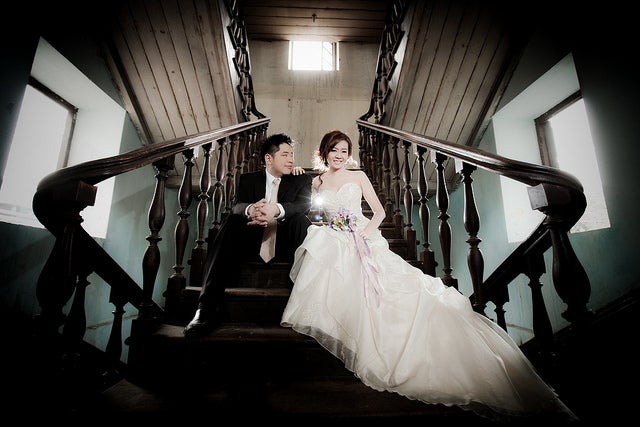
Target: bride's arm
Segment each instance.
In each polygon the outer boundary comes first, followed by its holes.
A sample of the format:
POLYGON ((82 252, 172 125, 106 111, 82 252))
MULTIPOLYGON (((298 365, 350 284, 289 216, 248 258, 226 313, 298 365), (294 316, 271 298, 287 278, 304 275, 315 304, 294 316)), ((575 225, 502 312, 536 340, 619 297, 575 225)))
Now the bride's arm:
POLYGON ((319 176, 317 176, 313 178, 312 183, 312 192, 311 197, 312 199, 317 195, 319 191, 319 187, 321 183, 319 176))
POLYGON ((372 234, 380 225, 386 216, 383 205, 381 203, 369 179, 363 171, 358 171, 360 183, 362 189, 363 197, 374 213, 366 227, 362 231, 363 237, 366 237, 372 234))

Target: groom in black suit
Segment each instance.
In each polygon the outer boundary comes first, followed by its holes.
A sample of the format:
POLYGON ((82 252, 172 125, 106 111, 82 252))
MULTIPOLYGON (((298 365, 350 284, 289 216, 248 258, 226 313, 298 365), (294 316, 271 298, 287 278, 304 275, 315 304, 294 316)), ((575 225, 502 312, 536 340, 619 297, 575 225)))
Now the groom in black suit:
POLYGON ((243 261, 288 262, 293 261, 293 253, 306 237, 307 229, 311 222, 307 216, 311 207, 311 176, 303 173, 294 175, 294 157, 292 140, 286 134, 275 134, 266 139, 261 148, 261 155, 266 169, 241 175, 233 204, 232 212, 223 220, 214 239, 209 238, 209 242, 202 289, 198 301, 198 308, 194 317, 184 330, 185 337, 197 336, 210 330, 218 320, 217 312, 226 287, 237 282, 240 274, 240 268, 243 261), (265 261, 260 257, 260 249, 265 229, 276 220, 276 230, 275 258, 265 261), (270 201, 273 185, 277 186, 277 202, 270 201), (274 178, 280 178, 279 184, 273 183, 274 178))

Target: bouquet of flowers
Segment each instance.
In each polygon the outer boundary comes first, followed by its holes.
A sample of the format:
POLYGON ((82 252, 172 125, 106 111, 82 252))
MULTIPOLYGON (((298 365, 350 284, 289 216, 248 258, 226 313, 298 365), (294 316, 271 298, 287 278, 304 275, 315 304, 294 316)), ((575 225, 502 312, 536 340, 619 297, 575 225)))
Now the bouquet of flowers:
POLYGON ((356 215, 352 213, 346 208, 340 208, 337 213, 332 216, 329 222, 329 226, 333 229, 339 231, 347 231, 352 232, 356 231, 357 227, 356 221, 357 219, 356 215))

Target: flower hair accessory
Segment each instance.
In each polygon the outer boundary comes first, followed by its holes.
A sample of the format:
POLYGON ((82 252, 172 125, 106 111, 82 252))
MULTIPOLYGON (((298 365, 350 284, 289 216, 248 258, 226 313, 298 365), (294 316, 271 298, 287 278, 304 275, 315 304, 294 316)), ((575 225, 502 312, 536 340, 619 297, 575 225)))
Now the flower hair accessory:
POLYGON ((329 226, 333 229, 339 231, 344 231, 355 232, 357 228, 357 218, 355 214, 351 213, 348 209, 344 208, 340 208, 337 213, 332 216, 329 222, 329 226))

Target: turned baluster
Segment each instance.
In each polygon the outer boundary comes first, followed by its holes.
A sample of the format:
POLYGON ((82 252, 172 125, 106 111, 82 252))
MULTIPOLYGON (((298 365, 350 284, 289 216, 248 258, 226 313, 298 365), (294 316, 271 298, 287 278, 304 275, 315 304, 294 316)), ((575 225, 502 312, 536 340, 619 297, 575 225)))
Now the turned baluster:
POLYGON ((225 148, 226 144, 226 138, 222 138, 217 141, 218 145, 218 157, 216 167, 215 180, 213 192, 213 222, 211 227, 214 231, 216 235, 222 219, 222 212, 224 200, 224 195, 223 180, 226 174, 225 172, 226 166, 226 152, 225 148))
POLYGON ((224 214, 227 215, 231 213, 232 207, 232 202, 235 191, 235 185, 234 172, 236 171, 236 167, 238 154, 239 138, 237 134, 229 137, 228 155, 228 159, 225 183, 225 205, 224 214))
POLYGON ((383 196, 385 212, 385 216, 384 223, 388 224, 393 221, 393 212, 392 191, 391 184, 390 153, 389 146, 390 144, 389 137, 384 137, 383 140, 383 189, 383 196))
POLYGON ((404 237, 407 245, 407 260, 417 260, 416 233, 412 226, 413 200, 413 196, 410 183, 412 178, 411 169, 409 165, 409 154, 411 146, 411 143, 407 141, 403 141, 404 151, 404 164, 403 168, 404 190, 405 225, 404 237))
POLYGON ((377 153, 376 158, 376 184, 375 189, 376 187, 379 200, 383 200, 385 199, 384 195, 385 191, 384 186, 384 149, 385 139, 384 134, 378 133, 377 135, 375 148, 377 153))
POLYGON ((448 220, 451 217, 447 214, 449 203, 449 198, 444 171, 444 163, 447 157, 440 153, 432 152, 432 160, 436 163, 437 177, 437 186, 436 195, 437 205, 440 213, 437 219, 440 219, 439 228, 439 234, 443 260, 443 269, 444 275, 442 279, 445 285, 458 288, 457 279, 452 276, 451 259, 451 229, 448 220))
POLYGON ((110 298, 110 302, 116 307, 112 313, 114 318, 108 342, 105 351, 113 366, 117 366, 120 361, 122 350, 122 335, 123 319, 125 311, 124 306, 128 303, 127 296, 120 292, 115 287, 111 287, 110 298))
POLYGON ((175 251, 175 263, 173 267, 173 272, 168 280, 167 288, 164 294, 165 300, 165 309, 170 317, 174 312, 179 306, 182 291, 186 288, 186 279, 182 272, 184 268, 183 264, 183 260, 189 234, 189 226, 188 219, 190 215, 190 209, 193 198, 192 183, 192 173, 194 162, 194 149, 187 149, 182 153, 184 158, 184 168, 182 180, 178 193, 178 200, 180 207, 178 214, 178 220, 174 231, 175 251))
POLYGON ((201 286, 204 273, 204 264, 206 256, 205 241, 205 227, 207 223, 208 211, 209 192, 211 181, 210 160, 212 143, 207 143, 202 146, 203 150, 203 165, 200 177, 200 193, 198 197, 199 200, 197 210, 197 225, 198 229, 197 233, 196 244, 191 253, 190 286, 201 286))
POLYGON ((418 160, 418 173, 419 217, 421 223, 422 237, 422 243, 423 249, 420 254, 420 259, 422 263, 422 270, 431 276, 435 276, 435 270, 436 264, 434 254, 430 247, 429 234, 430 212, 428 205, 428 183, 426 178, 424 154, 426 153, 426 148, 417 145, 416 149, 418 160))
MULTIPOLYGON (((242 153, 242 173, 249 172, 251 156, 252 147, 255 131, 248 131, 241 134, 241 138, 243 142, 242 153)), ((238 174, 235 179, 236 179, 236 189, 240 178, 238 174)))
POLYGON ((393 206, 394 204, 393 221, 396 228, 402 232, 403 220, 400 207, 401 207, 400 196, 401 192, 400 187, 400 167, 398 151, 399 138, 392 138, 391 141, 392 145, 391 162, 391 166, 393 194, 393 206))
POLYGON ((469 245, 467 261, 473 287, 474 300, 472 302, 475 311, 483 313, 486 306, 482 293, 482 287, 484 267, 484 261, 482 253, 478 246, 482 240, 477 237, 480 226, 480 221, 475 200, 472 183, 473 183, 472 173, 477 169, 474 165, 463 163, 461 172, 463 176, 464 192, 464 226, 469 236, 466 241, 469 245))
POLYGON ((359 126, 358 146, 359 150, 359 159, 361 167, 366 173, 364 159, 366 159, 367 152, 366 149, 366 138, 367 130, 361 126, 359 126))
MULTIPOLYGON (((65 323, 63 329, 63 335, 68 349, 76 349, 82 341, 86 331, 86 320, 85 303, 86 289, 90 283, 87 278, 91 271, 84 269, 78 276, 78 280, 76 284, 72 303, 65 323)), ((86 267, 90 264, 83 260, 79 265, 86 267)), ((84 258, 80 254, 80 259, 84 258)))
POLYGON ((151 233, 145 238, 149 243, 144 255, 142 264, 143 274, 143 301, 140 306, 139 315, 139 319, 146 319, 152 316, 151 311, 153 292, 160 263, 160 252, 158 246, 158 242, 162 240, 159 234, 164 223, 165 217, 165 195, 166 181, 168 177, 168 173, 173 167, 173 158, 161 160, 153 164, 158 172, 155 174, 156 182, 154 194, 148 214, 148 225, 151 233))
POLYGON ((544 259, 542 254, 535 253, 528 256, 526 262, 526 269, 525 273, 529 279, 529 287, 531 291, 532 299, 533 329, 536 341, 544 351, 551 351, 553 339, 553 329, 546 308, 542 292, 542 284, 539 279, 546 271, 544 259))

